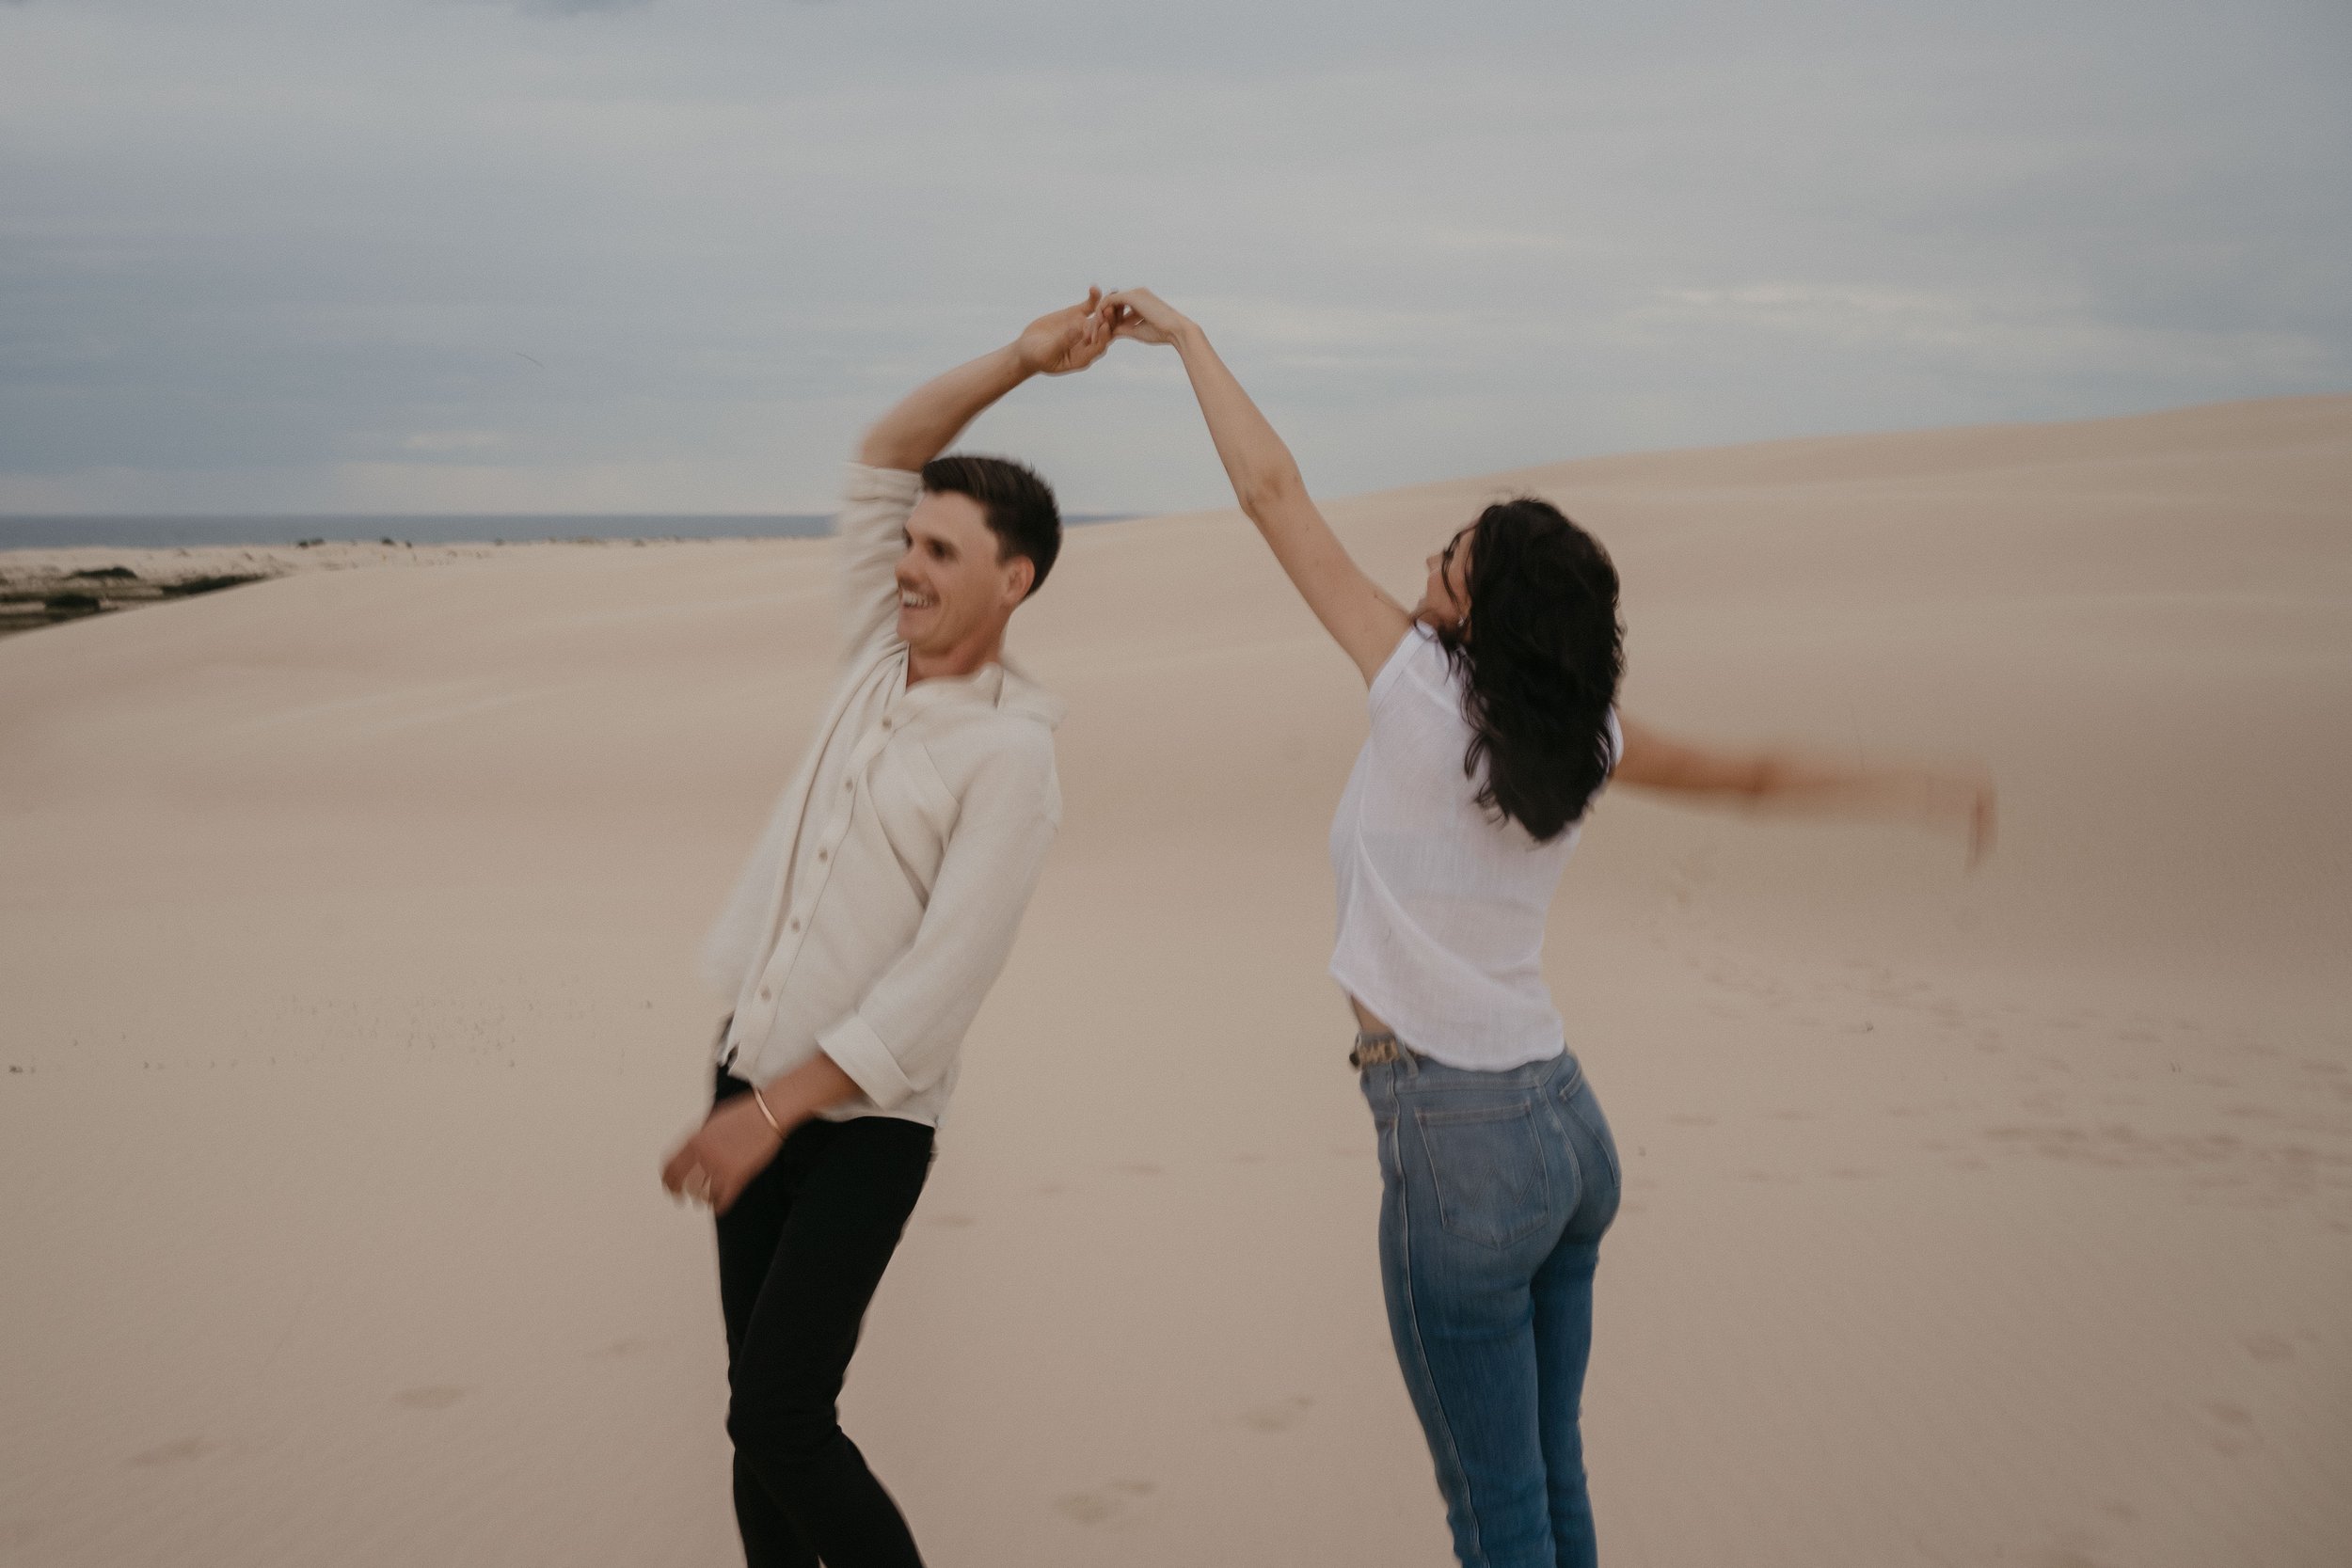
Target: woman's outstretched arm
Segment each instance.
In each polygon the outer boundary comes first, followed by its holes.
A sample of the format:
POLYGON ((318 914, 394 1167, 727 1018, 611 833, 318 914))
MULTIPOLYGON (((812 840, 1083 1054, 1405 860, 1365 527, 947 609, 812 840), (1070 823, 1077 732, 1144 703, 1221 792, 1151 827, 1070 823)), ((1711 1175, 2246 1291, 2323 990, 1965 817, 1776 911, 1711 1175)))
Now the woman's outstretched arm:
POLYGON ((1994 835, 1995 794, 1990 775, 1982 770, 1854 764, 1817 752, 1784 746, 1725 748, 1673 738, 1621 714, 1625 745, 1613 781, 1628 785, 1730 803, 1830 814, 1918 819, 1964 831, 1972 866, 1991 849, 1994 835))
POLYGON ((1407 611, 1375 585, 1349 556, 1305 489, 1302 477, 1289 450, 1213 349, 1200 327, 1144 289, 1115 292, 1102 304, 1118 335, 1177 348, 1241 507, 1260 531, 1274 555, 1325 628, 1350 657, 1369 684, 1391 657, 1411 624, 1407 611))

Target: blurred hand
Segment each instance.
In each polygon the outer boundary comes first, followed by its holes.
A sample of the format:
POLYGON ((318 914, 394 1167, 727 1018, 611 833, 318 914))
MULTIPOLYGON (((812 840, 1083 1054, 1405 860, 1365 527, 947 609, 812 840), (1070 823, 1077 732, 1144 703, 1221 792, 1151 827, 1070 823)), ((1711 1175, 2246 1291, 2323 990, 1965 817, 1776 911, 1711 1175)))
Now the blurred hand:
POLYGON ((700 1128, 681 1144, 664 1164, 661 1182, 673 1196, 709 1206, 715 1213, 724 1213, 746 1186, 773 1160, 782 1144, 748 1094, 741 1094, 714 1108, 700 1128))
POLYGON ((1980 767, 1965 767, 1956 769, 1938 769, 1915 775, 1920 781, 1928 812, 1937 825, 1957 829, 1965 840, 1967 867, 1973 870, 1991 854, 1996 835, 1996 793, 1992 775, 1980 767))
POLYGON ((1988 773, 1971 781, 1968 840, 1967 865, 1972 870, 1992 853, 1995 836, 1996 797, 1994 784, 1988 773))
POLYGON ((1091 287, 1085 302, 1040 317, 1025 327, 1014 345, 1023 369, 1032 374, 1061 375, 1083 370, 1101 358, 1112 342, 1110 325, 1102 311, 1102 291, 1091 287))
POLYGON ((1116 336, 1153 344, 1173 344, 1195 325, 1146 288, 1116 292, 1102 300, 1101 309, 1116 336))

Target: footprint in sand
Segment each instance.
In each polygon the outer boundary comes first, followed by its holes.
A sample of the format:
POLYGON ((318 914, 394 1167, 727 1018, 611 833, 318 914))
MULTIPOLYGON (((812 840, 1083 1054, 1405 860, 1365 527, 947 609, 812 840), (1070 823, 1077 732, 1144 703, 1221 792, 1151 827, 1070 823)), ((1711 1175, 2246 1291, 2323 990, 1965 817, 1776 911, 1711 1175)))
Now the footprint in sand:
POLYGON ((1089 1525, 1102 1524, 1113 1520, 1127 1510, 1132 1503, 1153 1493, 1157 1488, 1153 1481, 1138 1479, 1120 1479, 1090 1491, 1067 1495, 1056 1499, 1052 1505, 1057 1513, 1077 1523, 1089 1525))
POLYGON ((1238 1418, 1249 1430, 1264 1433, 1273 1433, 1287 1431, 1302 1420, 1313 1402, 1310 1396, 1295 1395, 1283 1401, 1252 1407, 1241 1413, 1238 1418))
POLYGON ((401 1391, 394 1395, 392 1402, 405 1408, 433 1411, 448 1408, 462 1400, 469 1391, 466 1387, 452 1386, 424 1386, 401 1391))
POLYGON ((634 1357, 652 1347, 653 1341, 643 1338, 628 1337, 610 1342, 587 1353, 593 1359, 626 1359, 634 1357))
POLYGON ((127 1462, 132 1466, 153 1468, 199 1459, 215 1450, 219 1446, 199 1436, 191 1436, 144 1450, 130 1457, 127 1462))
POLYGON ((2233 1457, 2259 1449, 2265 1446, 2251 1412, 2239 1405, 2225 1401, 2207 1401, 2200 1407, 2207 1418, 2204 1436, 2209 1446, 2224 1456, 2233 1457))
POLYGON ((2061 1546, 2050 1548, 2035 1560, 2034 1568, 2112 1568, 2107 1560, 2094 1557, 2076 1547, 2061 1546))

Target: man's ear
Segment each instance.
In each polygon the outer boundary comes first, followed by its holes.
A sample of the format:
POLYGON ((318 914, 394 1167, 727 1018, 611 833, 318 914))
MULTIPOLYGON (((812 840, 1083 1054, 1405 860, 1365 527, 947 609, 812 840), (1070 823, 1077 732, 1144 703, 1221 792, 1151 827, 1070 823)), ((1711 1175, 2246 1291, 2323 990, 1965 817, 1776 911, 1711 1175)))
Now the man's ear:
POLYGON ((1036 572, 1034 560, 1025 555, 1015 555, 1007 565, 1006 584, 1012 603, 1016 605, 1025 600, 1035 581, 1036 572))

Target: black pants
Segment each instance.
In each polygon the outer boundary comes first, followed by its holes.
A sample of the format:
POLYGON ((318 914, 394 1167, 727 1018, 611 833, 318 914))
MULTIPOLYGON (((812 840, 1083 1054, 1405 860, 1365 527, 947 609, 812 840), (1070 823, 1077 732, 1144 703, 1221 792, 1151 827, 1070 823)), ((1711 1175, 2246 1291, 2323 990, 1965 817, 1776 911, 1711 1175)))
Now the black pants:
MULTIPOLYGON (((935 1133, 930 1127, 877 1116, 842 1122, 810 1120, 793 1131, 777 1156, 716 1223, 731 1394, 727 1428, 735 1446, 733 1497, 749 1568, 919 1568, 920 1558, 902 1515, 837 1422, 837 1400, 865 1315, 928 1175, 935 1133)), ((749 1090, 747 1083, 722 1073, 716 1091, 720 1101, 749 1090)))

